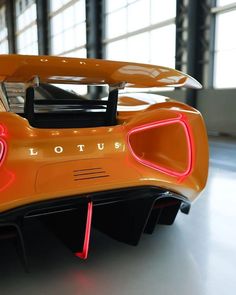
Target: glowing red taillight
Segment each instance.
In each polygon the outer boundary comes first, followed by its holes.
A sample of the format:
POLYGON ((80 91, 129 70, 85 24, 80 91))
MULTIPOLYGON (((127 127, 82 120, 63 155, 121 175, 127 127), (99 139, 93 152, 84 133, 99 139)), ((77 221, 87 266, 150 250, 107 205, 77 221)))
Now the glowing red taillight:
POLYGON ((133 156, 137 161, 146 166, 168 175, 182 179, 189 175, 192 169, 193 163, 193 139, 187 122, 182 114, 178 114, 178 117, 174 118, 157 121, 133 128, 128 133, 128 146, 133 156), (177 147, 181 144, 182 148, 177 147))
POLYGON ((2 138, 5 134, 4 128, 0 125, 0 166, 3 162, 6 151, 6 143, 4 139, 2 138))
POLYGON ((5 148, 4 144, 0 138, 0 162, 1 164, 2 160, 5 150, 5 148))
POLYGON ((0 193, 6 190, 13 182, 15 178, 15 174, 11 171, 10 171, 5 167, 1 167, 5 159, 7 152, 7 143, 5 140, 8 136, 7 129, 0 125, 0 169, 0 193))

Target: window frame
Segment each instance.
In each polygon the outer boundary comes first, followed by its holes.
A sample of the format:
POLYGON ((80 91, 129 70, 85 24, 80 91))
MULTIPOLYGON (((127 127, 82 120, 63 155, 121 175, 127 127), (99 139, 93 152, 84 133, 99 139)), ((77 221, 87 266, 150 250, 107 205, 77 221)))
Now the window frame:
MULTIPOLYGON (((102 41, 105 58, 109 58, 108 54, 107 53, 107 45, 112 43, 115 42, 124 40, 125 43, 126 41, 126 48, 129 41, 129 37, 130 38, 143 34, 148 33, 149 35, 148 40, 149 38, 148 51, 148 60, 146 60, 146 63, 152 63, 151 44, 151 37, 150 35, 156 30, 161 29, 167 27, 171 25, 176 25, 176 15, 173 17, 154 23, 152 23, 151 18, 151 5, 152 1, 150 0, 149 1, 149 5, 150 9, 149 14, 150 18, 149 21, 149 25, 143 27, 139 29, 129 32, 128 31, 128 27, 126 22, 126 33, 111 38, 106 35, 107 22, 106 18, 110 15, 124 9, 128 10, 128 7, 136 2, 140 1, 138 0, 130 2, 127 1, 125 5, 118 8, 114 10, 108 11, 107 12, 106 7, 105 7, 103 15, 105 25, 104 28, 104 37, 102 41)), ((176 51, 174 48, 173 52, 173 56, 175 60, 175 55, 176 51)), ((175 48, 176 46, 176 36, 175 34, 174 38, 175 48)), ((128 22, 127 21, 128 16, 126 14, 126 20, 124 21, 128 22)), ((106 1, 104 0, 104 5, 106 5, 106 1)), ((175 67, 175 62, 174 65, 170 67, 175 67)), ((124 59, 125 62, 128 59, 124 59)), ((177 2, 176 0, 176 4, 177 6, 177 2)), ((175 29, 175 33, 176 35, 176 31, 175 29)))
MULTIPOLYGON (((64 34, 68 29, 53 35, 52 30, 52 18, 58 15, 75 4, 80 1, 85 1, 85 8, 86 6, 86 0, 71 0, 61 6, 57 9, 53 11, 51 11, 51 0, 49 1, 49 5, 48 24, 50 33, 49 36, 49 54, 51 55, 55 55, 53 52, 53 46, 52 39, 61 34, 64 34)), ((85 19, 82 21, 77 22, 79 23, 74 23, 72 27, 68 28, 70 29, 83 24, 85 25, 85 37, 86 39, 84 44, 82 45, 76 46, 70 49, 66 50, 63 51, 57 54, 56 55, 65 56, 72 56, 71 53, 82 50, 85 50, 85 57, 87 57, 86 42, 87 42, 86 29, 86 11, 85 13, 85 19)))
POLYGON ((234 11, 236 11, 236 2, 231 3, 224 5, 218 5, 217 0, 213 0, 211 11, 212 18, 211 31, 211 36, 210 63, 210 82, 211 80, 210 86, 214 89, 218 90, 223 89, 235 89, 236 85, 231 87, 225 86, 217 86, 216 83, 216 78, 217 80, 216 73, 216 57, 217 53, 221 51, 222 53, 222 50, 218 50, 216 47, 217 29, 217 17, 222 14, 234 11))

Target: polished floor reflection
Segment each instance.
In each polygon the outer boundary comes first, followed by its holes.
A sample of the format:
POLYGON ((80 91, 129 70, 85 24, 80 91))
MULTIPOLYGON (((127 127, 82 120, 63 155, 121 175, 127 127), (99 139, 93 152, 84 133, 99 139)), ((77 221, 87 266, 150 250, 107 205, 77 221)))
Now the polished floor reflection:
POLYGON ((30 273, 26 275, 15 252, 8 243, 0 245, 0 295, 38 294, 47 295, 71 295, 86 294, 107 295, 133 295, 154 294, 173 295, 182 294, 200 295, 235 294, 236 286, 236 141, 228 139, 210 139, 211 152, 211 164, 208 184, 201 198, 193 205, 189 217, 179 213, 174 226, 159 226, 153 235, 144 235, 138 247, 131 247, 112 240, 93 230, 89 257, 88 261, 82 261, 73 256, 57 239, 36 223, 37 231, 31 231, 26 238, 29 245, 28 249, 30 260, 30 273))

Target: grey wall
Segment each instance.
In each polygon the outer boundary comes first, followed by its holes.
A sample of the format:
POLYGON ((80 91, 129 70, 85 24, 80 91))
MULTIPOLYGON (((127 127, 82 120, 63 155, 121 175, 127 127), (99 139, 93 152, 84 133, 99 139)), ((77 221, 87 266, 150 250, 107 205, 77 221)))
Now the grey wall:
POLYGON ((206 89, 201 91, 200 89, 197 102, 197 107, 204 116, 209 134, 213 133, 218 134, 222 134, 236 136, 236 89, 206 89))
MULTIPOLYGON (((236 89, 203 89, 198 91, 197 98, 197 108, 202 114, 205 120, 208 132, 211 135, 228 135, 236 137, 236 89)), ((176 91, 164 92, 159 93, 161 94, 176 99, 182 102, 185 102, 186 93, 185 90, 174 90, 176 91)))

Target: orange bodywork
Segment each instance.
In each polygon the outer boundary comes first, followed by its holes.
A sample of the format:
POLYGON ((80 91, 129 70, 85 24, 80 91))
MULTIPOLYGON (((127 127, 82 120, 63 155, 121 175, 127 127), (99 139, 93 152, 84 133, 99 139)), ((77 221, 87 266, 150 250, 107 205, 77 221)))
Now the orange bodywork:
MULTIPOLYGON (((4 103, 0 101, 0 140, 1 144, 0 179, 0 213, 28 204, 70 196, 88 195, 94 192, 99 192, 122 188, 148 186, 159 187, 186 197, 189 201, 193 201, 203 189, 206 183, 208 171, 208 144, 205 126, 201 114, 196 110, 184 104, 165 98, 160 102, 150 104, 129 94, 119 97, 117 124, 113 126, 107 126, 83 128, 36 128, 31 126, 26 118, 5 110, 4 103), (132 109, 132 106, 144 106, 141 110, 132 109), (126 111, 122 108, 127 105, 126 111)), ((81 84, 108 84, 112 86, 123 83, 127 86, 143 87, 158 86, 183 86, 191 78, 185 74, 166 68, 146 65, 96 60, 90 60, 50 57, 13 56, 0 56, 0 74, 2 82, 20 82, 29 83, 37 76, 41 82, 52 83, 69 82, 81 84)))

